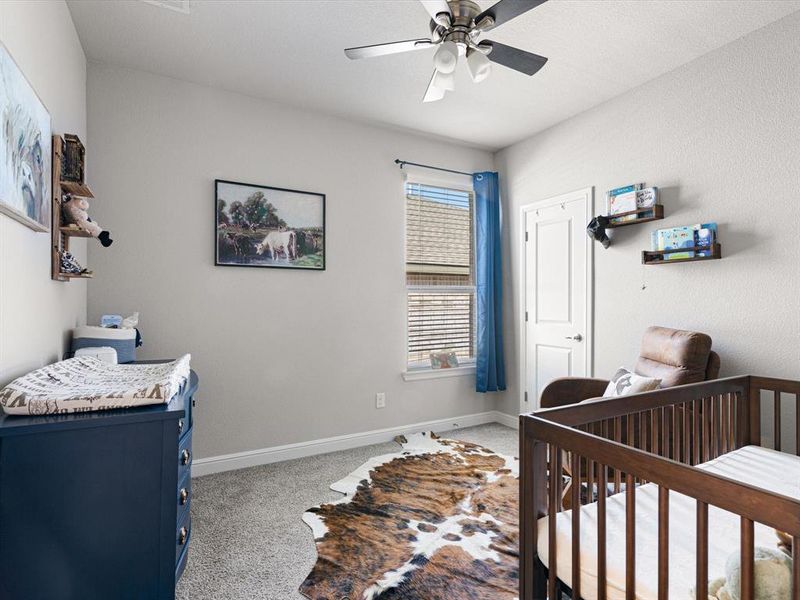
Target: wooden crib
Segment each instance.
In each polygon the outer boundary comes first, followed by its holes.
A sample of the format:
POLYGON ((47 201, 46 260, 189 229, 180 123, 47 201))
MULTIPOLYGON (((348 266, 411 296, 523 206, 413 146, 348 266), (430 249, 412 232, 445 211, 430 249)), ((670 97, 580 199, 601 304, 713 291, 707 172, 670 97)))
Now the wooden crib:
POLYGON ((708 600, 709 552, 709 507, 727 510, 740 520, 741 600, 754 600, 754 527, 756 523, 787 533, 793 540, 792 600, 800 600, 800 500, 698 468, 700 464, 753 445, 762 446, 762 402, 766 413, 773 412, 764 442, 779 451, 794 445, 794 452, 800 457, 800 382, 753 376, 741 376, 543 410, 520 416, 520 561, 520 600, 562 599, 561 593, 578 600, 588 596, 602 600, 608 599, 608 552, 607 503, 625 501, 624 518, 624 583, 614 588, 627 599, 637 599, 637 562, 636 491, 658 488, 653 518, 657 533, 657 568, 649 579, 658 600, 674 597, 689 598, 691 585, 698 600, 708 600), (694 568, 684 589, 669 590, 670 578, 680 577, 670 559, 670 493, 674 500, 687 496, 697 502, 690 526, 696 539, 694 568), (596 577, 596 589, 581 589, 581 541, 589 532, 580 524, 585 509, 592 510, 592 540, 596 536, 592 567, 596 577), (566 576, 559 572, 559 529, 568 515, 572 525, 568 541, 571 568, 566 576), (570 475, 569 505, 582 509, 563 513, 564 472, 570 475), (794 431, 789 441, 781 432, 789 429, 794 431), (792 423, 785 423, 784 415, 793 412, 792 423), (546 548, 547 559, 539 555, 542 547, 546 548), (546 526, 547 534, 538 532, 546 526))

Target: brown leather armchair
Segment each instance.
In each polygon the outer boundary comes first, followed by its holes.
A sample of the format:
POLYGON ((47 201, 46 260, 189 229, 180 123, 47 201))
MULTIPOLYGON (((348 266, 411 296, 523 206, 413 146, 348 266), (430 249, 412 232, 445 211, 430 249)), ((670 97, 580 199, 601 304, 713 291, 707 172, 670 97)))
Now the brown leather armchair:
MULTIPOLYGON (((662 388, 710 380, 718 377, 720 366, 720 359, 717 353, 711 350, 712 339, 704 333, 679 330, 654 326, 647 329, 643 336, 640 354, 634 369, 638 375, 660 378, 662 388)), ((566 377, 557 379, 546 386, 541 395, 540 408, 551 408, 576 403, 593 398, 602 397, 609 382, 603 379, 566 377)))

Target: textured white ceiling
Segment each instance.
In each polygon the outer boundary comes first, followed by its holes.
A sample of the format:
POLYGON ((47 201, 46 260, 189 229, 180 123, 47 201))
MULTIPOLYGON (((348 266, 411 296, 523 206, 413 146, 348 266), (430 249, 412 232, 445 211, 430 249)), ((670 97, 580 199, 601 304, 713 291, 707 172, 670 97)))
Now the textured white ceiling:
MULTIPOLYGON (((504 147, 620 94, 800 9, 800 0, 552 0, 489 33, 486 37, 549 57, 549 63, 531 78, 496 65, 490 79, 478 85, 472 83, 463 65, 458 70, 456 91, 440 102, 422 105, 421 98, 431 74, 432 49, 359 61, 347 60, 343 48, 427 36, 429 16, 417 0, 342 0, 194 1, 188 14, 167 10, 136 0, 115 1, 69 0, 69 6, 88 59, 134 68, 339 115, 426 132, 493 149, 504 147)), ((494 2, 481 0, 484 9, 494 2)))

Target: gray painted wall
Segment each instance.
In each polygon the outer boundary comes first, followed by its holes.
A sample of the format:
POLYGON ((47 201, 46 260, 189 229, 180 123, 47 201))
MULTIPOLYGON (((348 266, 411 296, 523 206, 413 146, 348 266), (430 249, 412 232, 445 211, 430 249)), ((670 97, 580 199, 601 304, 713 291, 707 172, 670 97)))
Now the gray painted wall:
POLYGON ((517 322, 519 248, 520 206, 573 190, 595 186, 596 214, 603 212, 605 190, 639 180, 660 188, 667 218, 659 223, 616 229, 612 247, 605 251, 598 243, 595 253, 595 373, 608 377, 618 365, 633 365, 643 330, 652 323, 710 333, 722 358, 722 375, 749 373, 800 378, 800 238, 797 231, 800 224, 800 161, 800 112, 797 105, 800 86, 800 13, 796 13, 647 84, 498 153, 495 158, 501 176, 510 230, 507 256, 513 279, 506 278, 507 337, 510 389, 503 402, 503 411, 518 412, 517 322), (651 229, 716 220, 724 257, 721 261, 642 267, 639 252, 648 248, 651 229))
MULTIPOLYGON (((86 282, 76 281, 65 283, 52 281, 50 277, 50 234, 36 232, 0 213, 0 387, 15 377, 61 358, 70 328, 85 322, 86 306, 86 282)), ((84 140, 86 136, 86 60, 65 2, 0 2, 0 39, 22 70, 51 114, 53 131, 57 133, 76 133, 84 140)), ((72 247, 79 261, 85 261, 85 240, 77 240, 72 247)))
POLYGON ((201 379, 195 445, 198 458, 493 410, 495 398, 474 393, 474 377, 405 382, 400 378, 405 365, 404 208, 401 173, 392 160, 398 157, 475 171, 493 167, 490 153, 387 129, 371 127, 158 76, 89 63, 89 144, 92 168, 91 185, 100 199, 93 204, 94 217, 111 232, 115 242, 110 248, 90 246, 90 262, 97 275, 89 291, 89 320, 94 323, 101 314, 139 311, 145 344, 140 357, 170 357, 189 351, 201 379), (327 193, 327 272, 312 272, 213 266, 214 178, 327 193), (387 392, 387 409, 375 409, 375 392, 387 392))

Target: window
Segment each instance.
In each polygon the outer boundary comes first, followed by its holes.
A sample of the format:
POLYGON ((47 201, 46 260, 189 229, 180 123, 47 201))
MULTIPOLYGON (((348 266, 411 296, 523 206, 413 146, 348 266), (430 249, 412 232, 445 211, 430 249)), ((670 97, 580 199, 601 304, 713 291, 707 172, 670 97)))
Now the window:
POLYGON ((456 189, 413 182, 406 182, 406 272, 407 298, 407 360, 409 369, 430 367, 430 352, 453 349, 461 364, 474 362, 475 334, 475 315, 473 193, 464 189, 456 189))

